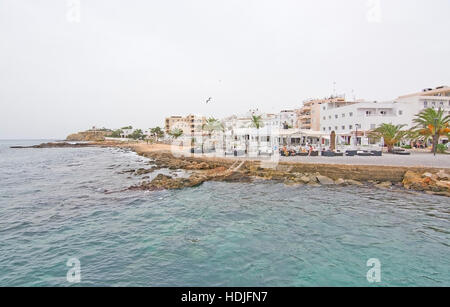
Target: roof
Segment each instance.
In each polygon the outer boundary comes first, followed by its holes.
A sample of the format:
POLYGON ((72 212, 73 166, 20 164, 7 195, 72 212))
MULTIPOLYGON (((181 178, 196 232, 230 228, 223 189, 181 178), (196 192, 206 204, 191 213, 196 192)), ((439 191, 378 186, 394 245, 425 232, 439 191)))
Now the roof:
POLYGON ((425 89, 420 92, 415 93, 401 96, 399 96, 399 100, 401 98, 405 98, 417 96, 433 96, 436 94, 448 92, 450 92, 450 87, 448 86, 441 86, 434 89, 425 89))

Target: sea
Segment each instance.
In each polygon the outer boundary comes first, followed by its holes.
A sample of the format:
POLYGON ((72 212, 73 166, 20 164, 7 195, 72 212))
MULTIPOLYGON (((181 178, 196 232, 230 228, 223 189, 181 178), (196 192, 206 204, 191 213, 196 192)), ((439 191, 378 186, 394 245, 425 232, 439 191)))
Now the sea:
POLYGON ((115 148, 75 148, 11 149, 10 146, 27 146, 42 143, 48 140, 0 140, 0 286, 263 286, 365 286, 450 286, 450 200, 444 197, 401 191, 382 190, 367 186, 336 187, 332 186, 291 186, 269 181, 246 183, 207 182, 198 187, 179 190, 148 192, 127 189, 145 180, 150 180, 160 172, 174 176, 184 176, 182 171, 163 170, 140 176, 133 175, 132 169, 151 167, 152 161, 133 152, 115 148))

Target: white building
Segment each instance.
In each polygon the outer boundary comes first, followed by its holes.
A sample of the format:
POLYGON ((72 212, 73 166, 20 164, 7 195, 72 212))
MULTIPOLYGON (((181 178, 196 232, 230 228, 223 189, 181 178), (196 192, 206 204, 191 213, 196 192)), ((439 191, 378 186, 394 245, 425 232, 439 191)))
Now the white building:
POLYGON ((406 129, 412 127, 413 113, 417 114, 417 108, 413 108, 410 104, 403 102, 389 101, 387 102, 364 102, 338 107, 331 103, 322 105, 320 113, 321 119, 321 131, 330 133, 334 131, 338 137, 338 144, 359 145, 369 145, 369 140, 366 134, 384 123, 388 123, 396 125, 403 124, 407 125, 406 129))
POLYGON ((279 122, 280 128, 286 129, 289 128, 296 128, 297 126, 297 113, 293 110, 282 110, 279 114, 279 122))
POLYGON ((398 97, 396 101, 401 102, 407 103, 410 107, 412 111, 417 113, 426 108, 441 109, 445 110, 445 115, 450 115, 450 87, 446 86, 442 86, 434 89, 425 89, 421 92, 413 94, 398 97))
POLYGON ((395 101, 379 102, 363 102, 341 106, 330 103, 321 105, 320 114, 320 131, 330 133, 334 131, 338 137, 338 143, 342 144, 357 145, 368 145, 369 141, 367 133, 384 123, 388 123, 396 125, 405 125, 404 129, 409 129, 415 126, 414 119, 417 114, 426 108, 443 109, 446 115, 450 113, 450 88, 445 86, 434 89, 428 89, 418 93, 399 97, 395 101))
POLYGON ((121 138, 127 138, 133 133, 134 129, 130 128, 124 128, 126 129, 121 129, 122 131, 121 135, 120 133, 121 138))

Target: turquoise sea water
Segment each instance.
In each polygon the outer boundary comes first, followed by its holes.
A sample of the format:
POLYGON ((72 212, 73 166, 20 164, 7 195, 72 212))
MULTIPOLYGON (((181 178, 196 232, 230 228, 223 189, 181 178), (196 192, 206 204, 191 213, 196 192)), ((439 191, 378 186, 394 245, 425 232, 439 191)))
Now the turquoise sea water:
POLYGON ((113 149, 90 148, 74 149, 8 149, 12 145, 22 145, 41 142, 23 141, 0 141, 0 286, 72 286, 65 277, 69 268, 65 265, 69 258, 77 257, 81 265, 81 281, 78 285, 97 286, 370 286, 366 278, 368 258, 378 258, 381 264, 381 286, 450 286, 450 202, 448 198, 372 189, 367 187, 291 187, 272 182, 255 182, 250 184, 209 182, 197 188, 174 191, 147 192, 122 190, 143 179, 122 171, 147 166, 148 161, 132 153, 113 149))

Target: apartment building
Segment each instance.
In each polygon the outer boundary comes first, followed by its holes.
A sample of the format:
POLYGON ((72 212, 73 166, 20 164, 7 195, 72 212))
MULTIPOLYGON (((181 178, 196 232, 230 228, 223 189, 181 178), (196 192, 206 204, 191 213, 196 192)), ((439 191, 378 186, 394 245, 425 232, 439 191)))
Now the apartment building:
POLYGON ((307 100, 303 102, 303 107, 296 111, 297 115, 297 127, 303 130, 321 131, 321 106, 330 104, 335 107, 339 107, 354 104, 358 102, 350 102, 345 100, 345 95, 340 95, 338 96, 332 96, 328 98, 320 99, 313 99, 307 100))
POLYGON ((429 88, 423 90, 419 92, 398 97, 395 101, 407 103, 410 107, 409 110, 412 117, 419 112, 424 109, 429 108, 439 109, 439 108, 444 110, 446 115, 450 115, 450 87, 446 86, 440 86, 433 89, 429 88))
POLYGON ((364 145, 368 144, 367 132, 374 129, 384 123, 399 124, 407 124, 411 127, 412 119, 408 109, 408 104, 394 101, 388 101, 386 102, 364 102, 338 107, 332 104, 323 105, 321 111, 321 131, 330 133, 333 131, 342 138, 343 142, 349 144, 357 143, 364 145))
POLYGON ((191 135, 201 134, 203 125, 206 123, 206 118, 201 116, 189 115, 185 117, 179 116, 172 116, 165 119, 165 132, 168 133, 175 129, 182 129, 184 136, 191 135))

